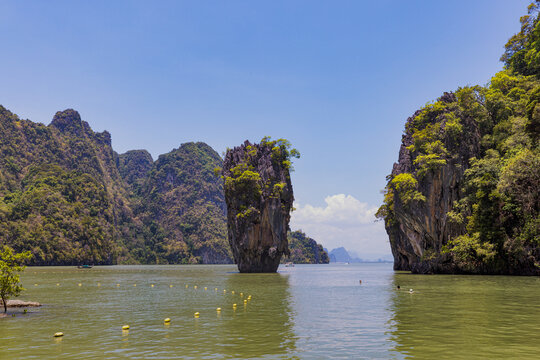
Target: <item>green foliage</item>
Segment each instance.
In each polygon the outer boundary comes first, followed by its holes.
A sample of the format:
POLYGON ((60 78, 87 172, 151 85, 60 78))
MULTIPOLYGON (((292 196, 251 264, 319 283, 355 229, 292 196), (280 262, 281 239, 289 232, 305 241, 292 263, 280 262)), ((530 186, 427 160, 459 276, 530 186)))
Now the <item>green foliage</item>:
POLYGON ((396 194, 404 205, 408 205, 414 201, 425 201, 425 197, 418 191, 418 182, 411 173, 403 173, 397 175, 390 181, 390 185, 393 190, 393 193, 396 194))
POLYGON ((17 297, 24 289, 20 283, 19 274, 17 273, 25 269, 24 262, 30 259, 32 255, 29 251, 21 253, 15 253, 11 247, 4 245, 0 253, 0 298, 2 301, 4 308, 4 312, 7 312, 7 300, 11 297, 17 297))
MULTIPOLYGON (((185 143, 180 148, 160 156, 154 164, 142 188, 140 199, 140 207, 134 212, 143 225, 143 238, 130 247, 138 253, 134 257, 141 263, 232 263, 232 257, 227 240, 223 181, 215 175, 215 169, 223 167, 221 157, 205 143, 185 143)), ((243 169, 236 169, 242 184, 250 183, 249 176, 257 176, 249 173, 244 174, 243 169)))
POLYGON ((288 232, 287 236, 289 244, 290 255, 282 258, 281 263, 292 262, 298 264, 325 264, 329 263, 329 257, 326 251, 324 251, 323 247, 314 240, 306 236, 307 235, 300 230, 292 232, 288 232))
POLYGON ((497 253, 494 244, 487 242, 482 242, 478 233, 473 233, 471 236, 465 235, 460 236, 448 242, 447 246, 443 249, 443 253, 447 253, 451 254, 455 264, 464 271, 473 272, 479 268, 493 261, 497 253))
POLYGON ((261 139, 260 145, 263 146, 268 147, 272 149, 272 161, 279 166, 281 165, 290 171, 293 171, 291 158, 300 158, 300 153, 297 149, 293 148, 291 150, 291 143, 285 139, 271 140, 270 136, 266 136, 261 139))
POLYGON ((272 140, 268 137, 264 137, 259 144, 252 145, 247 142, 245 146, 228 151, 227 156, 233 151, 240 151, 240 160, 234 163, 231 169, 222 169, 226 197, 234 200, 233 216, 238 219, 255 221, 260 214, 259 210, 262 198, 272 198, 283 199, 286 194, 287 183, 290 183, 291 158, 299 158, 300 154, 296 149, 292 149, 289 141, 284 139, 272 140), (272 168, 260 169, 260 159, 269 157, 270 157, 272 168), (285 179, 281 178, 279 174, 284 174, 285 179), (264 171, 264 178, 259 171, 264 171))
MULTIPOLYGON (((407 173, 389 175, 383 203, 376 216, 385 220, 387 227, 395 229, 399 225, 395 211, 396 199, 406 204, 414 200, 419 188, 430 189, 433 181, 443 179, 449 174, 456 176, 459 198, 447 215, 447 222, 463 234, 449 242, 446 251, 451 254, 454 262, 461 270, 473 272, 474 268, 493 269, 502 272, 515 268, 532 268, 540 266, 540 195, 540 151, 539 147, 540 123, 540 25, 538 17, 540 1, 534 1, 527 15, 521 18, 522 30, 509 40, 502 58, 507 68, 496 74, 486 87, 475 86, 459 88, 453 95, 445 94, 436 102, 428 104, 407 122, 405 138, 407 146, 405 156, 409 159, 407 173)), ((412 211, 406 208, 398 211, 412 211)))
POLYGON ((538 75, 540 68, 540 29, 538 23, 538 12, 540 2, 536 0, 528 7, 528 14, 520 18, 521 26, 520 32, 511 37, 505 46, 505 52, 501 58, 501 61, 505 62, 506 66, 513 71, 525 75, 538 75))
POLYGON ((222 161, 218 154, 205 143, 188 143, 154 161, 146 150, 137 150, 118 155, 112 151, 108 132, 96 133, 72 110, 58 112, 49 126, 22 120, 0 105, 0 238, 17 251, 32 251, 32 265, 73 265, 83 263, 103 264, 126 263, 230 263, 232 259, 226 236, 225 208, 222 182, 214 174, 214 168, 221 167, 222 161))

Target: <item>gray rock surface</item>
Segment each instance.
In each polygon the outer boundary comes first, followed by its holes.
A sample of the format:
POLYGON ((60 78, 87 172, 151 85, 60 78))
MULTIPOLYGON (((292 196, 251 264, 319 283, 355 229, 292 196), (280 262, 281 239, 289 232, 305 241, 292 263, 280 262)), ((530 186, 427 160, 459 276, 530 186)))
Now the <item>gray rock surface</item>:
POLYGON ((226 152, 222 173, 225 179, 225 198, 227 206, 228 238, 234 257, 240 272, 276 272, 282 255, 289 255, 287 232, 289 228, 290 212, 294 200, 293 191, 288 168, 278 157, 272 155, 272 147, 267 144, 252 144, 248 140, 242 145, 226 152), (244 181, 235 176, 235 168, 250 169, 250 175, 259 174, 259 179, 255 176, 244 181))

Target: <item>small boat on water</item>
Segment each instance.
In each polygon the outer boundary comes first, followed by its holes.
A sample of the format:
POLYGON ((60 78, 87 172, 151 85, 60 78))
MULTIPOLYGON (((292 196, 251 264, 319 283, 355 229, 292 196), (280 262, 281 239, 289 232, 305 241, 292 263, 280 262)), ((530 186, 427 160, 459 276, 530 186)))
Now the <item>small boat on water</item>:
POLYGON ((89 269, 93 267, 93 265, 83 264, 85 265, 78 265, 77 268, 82 269, 89 269))
POLYGON ((284 265, 287 267, 294 267, 294 263, 293 262, 289 262, 284 265))

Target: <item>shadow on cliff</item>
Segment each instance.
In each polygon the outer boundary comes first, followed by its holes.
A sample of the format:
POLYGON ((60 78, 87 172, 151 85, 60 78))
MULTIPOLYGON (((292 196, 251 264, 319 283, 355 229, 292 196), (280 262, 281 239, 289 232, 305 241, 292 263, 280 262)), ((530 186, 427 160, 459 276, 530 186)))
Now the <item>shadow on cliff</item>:
POLYGON ((234 303, 238 303, 232 319, 225 316, 218 326, 222 338, 224 354, 236 358, 255 358, 272 355, 289 355, 295 350, 297 337, 294 332, 294 316, 291 306, 291 295, 288 275, 276 273, 267 273, 249 274, 235 273, 229 275, 225 285, 228 290, 228 297, 227 302, 230 307, 234 303), (252 299, 244 306, 243 300, 252 294, 252 299), (234 296, 230 291, 235 291, 234 296), (242 291, 244 296, 239 296, 242 291))

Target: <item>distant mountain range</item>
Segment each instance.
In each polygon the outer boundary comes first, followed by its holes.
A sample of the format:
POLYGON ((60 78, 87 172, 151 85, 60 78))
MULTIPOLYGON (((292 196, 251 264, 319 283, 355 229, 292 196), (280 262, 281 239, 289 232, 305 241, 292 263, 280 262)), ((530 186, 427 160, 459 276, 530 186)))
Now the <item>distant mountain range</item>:
POLYGON ((365 259, 359 258, 357 254, 351 251, 347 251, 344 247, 340 247, 329 251, 329 253, 327 249, 324 250, 328 252, 331 263, 350 263, 373 262, 392 262, 393 260, 392 255, 379 255, 375 257, 372 254, 365 259))

